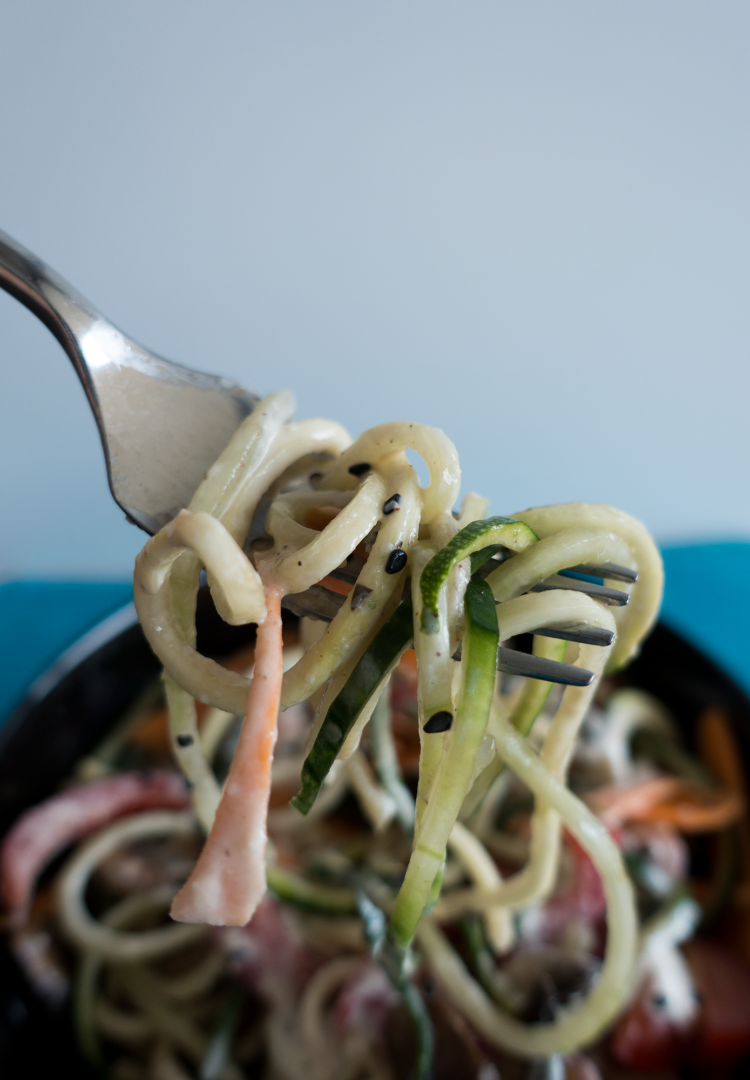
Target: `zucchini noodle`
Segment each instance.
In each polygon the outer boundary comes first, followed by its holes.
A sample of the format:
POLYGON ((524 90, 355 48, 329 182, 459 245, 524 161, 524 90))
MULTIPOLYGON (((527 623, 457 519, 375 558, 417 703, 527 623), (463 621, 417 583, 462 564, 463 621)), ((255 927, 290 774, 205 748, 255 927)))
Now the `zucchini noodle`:
POLYGON ((552 1023, 526 1025, 500 1012, 470 975, 432 919, 423 922, 418 931, 419 941, 437 976, 471 1022, 490 1041, 523 1056, 542 1056, 569 1051, 588 1042, 611 1021, 618 1011, 628 987, 635 959, 637 928, 632 888, 617 847, 604 826, 546 766, 543 760, 506 721, 500 720, 497 726, 500 736, 500 753, 513 771, 565 821, 566 826, 590 856, 601 877, 607 901, 607 945, 604 964, 597 982, 582 1005, 565 1012, 552 1023))
MULTIPOLYGON (((321 420, 292 423, 294 398, 283 392, 266 397, 240 427, 185 511, 148 542, 137 560, 134 585, 137 610, 149 642, 164 666, 172 749, 191 786, 196 815, 210 839, 174 911, 187 920, 242 923, 257 901, 234 896, 247 850, 262 851, 266 833, 248 836, 245 822, 263 819, 270 785, 302 780, 294 805, 310 818, 276 804, 268 819, 281 837, 310 837, 349 788, 374 832, 385 838, 396 831, 413 842, 400 889, 380 888, 380 907, 390 915, 373 949, 398 987, 405 987, 413 940, 468 1020, 491 1042, 526 1057, 564 1053, 595 1037, 616 1014, 628 986, 634 959, 636 923, 631 891, 619 852, 603 826, 565 786, 568 764, 603 671, 626 664, 656 619, 662 591, 661 561, 652 540, 640 522, 605 505, 577 503, 528 510, 511 518, 487 517, 488 501, 472 492, 454 513, 460 485, 458 457, 452 442, 438 429, 404 421, 379 425, 352 442, 341 427, 321 420), (600 978, 583 1003, 549 1023, 526 1025, 499 1010, 467 971, 437 923, 479 912, 490 949, 499 956, 514 947, 513 914, 547 899, 557 882, 563 824, 588 853, 601 876, 607 903, 607 950, 600 978), (612 646, 579 644, 568 660, 593 676, 590 686, 566 686, 536 753, 526 738, 548 699, 551 684, 531 681, 509 696, 497 678, 497 644, 543 628, 589 627, 613 634, 612 646), (194 618, 200 570, 204 568, 218 614, 232 624, 256 623, 261 628, 253 675, 238 674, 197 653, 194 618), (507 782, 498 779, 507 765, 535 797, 526 864, 502 877, 485 843, 507 782), (280 631, 271 643, 266 611, 289 595, 304 612, 306 591, 322 586, 340 594, 339 607, 320 634, 307 634, 307 649, 280 675, 280 631), (412 641, 416 652, 419 770, 415 800, 400 774, 388 700, 393 670, 412 641), (304 755, 271 772, 276 712, 307 701, 315 707, 304 755), (555 574, 583 564, 607 580, 607 563, 636 572, 627 605, 614 611, 585 592, 580 581, 555 574), (223 791, 211 762, 234 717, 245 717, 229 780, 223 791), (422 489, 405 451, 419 452, 429 469, 429 485, 422 489), (222 864, 223 893, 214 880, 223 846, 236 864, 222 864), (196 701, 214 707, 200 731, 196 701), (246 753, 269 755, 254 764, 238 760, 246 753), (244 789, 238 777, 258 777, 244 789)), ((95 921, 82 901, 89 873, 115 846, 152 828, 192 829, 185 815, 151 815, 114 825, 74 857, 63 878, 60 912, 67 935, 91 953, 140 961, 158 952, 166 928, 141 932, 133 938, 95 921)), ((300 1010, 306 1040, 327 1042, 320 1014, 326 999, 354 967, 346 956, 320 971, 308 986, 300 1010)), ((347 880, 344 889, 306 883, 270 858, 268 884, 281 897, 339 896, 339 911, 351 913, 358 884, 347 880)), ((533 654, 558 662, 565 657, 566 642, 535 633, 533 654)), ((174 1002, 214 976, 208 963, 170 993, 174 1002)), ((173 1044, 194 1058, 196 1051, 175 1035, 173 1044)), ((102 1013, 102 1027, 113 1030, 119 1021, 102 1013)), ((176 934, 198 932, 185 926, 169 928, 176 934)), ((144 1024, 131 1021, 133 1039, 144 1024)))
MULTIPOLYGON (((91 874, 102 861, 119 847, 136 839, 169 835, 191 835, 195 828, 192 814, 157 811, 133 816, 117 822, 98 834, 75 853, 64 868, 58 885, 58 910, 61 926, 67 938, 79 947, 107 959, 123 961, 134 961, 163 956, 203 937, 207 931, 201 926, 169 925, 136 933, 128 933, 114 930, 93 918, 85 904, 85 893, 91 874)), ((169 895, 165 908, 171 899, 169 895)))

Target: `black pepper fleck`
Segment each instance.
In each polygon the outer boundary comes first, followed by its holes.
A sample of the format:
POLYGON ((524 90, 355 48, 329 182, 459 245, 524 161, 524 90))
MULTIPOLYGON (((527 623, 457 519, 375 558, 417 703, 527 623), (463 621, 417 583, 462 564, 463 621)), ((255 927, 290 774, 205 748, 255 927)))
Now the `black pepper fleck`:
POLYGON ((388 515, 396 511, 400 510, 400 504, 401 498, 400 494, 396 493, 389 498, 383 505, 383 511, 384 515, 388 515))
POLYGON ((428 734, 444 732, 450 729, 453 719, 453 714, 448 711, 441 711, 434 714, 424 725, 423 731, 428 734))
POLYGON ((385 572, 389 574, 395 574, 404 569, 407 564, 408 558, 407 554, 403 550, 396 549, 391 552, 385 564, 385 572))
POLYGON ((348 472, 355 477, 361 477, 367 472, 371 470, 371 465, 368 463, 358 463, 349 467, 348 472))
POLYGON ((179 734, 177 737, 177 742, 179 746, 183 747, 187 747, 192 745, 194 741, 193 736, 189 734, 179 734))

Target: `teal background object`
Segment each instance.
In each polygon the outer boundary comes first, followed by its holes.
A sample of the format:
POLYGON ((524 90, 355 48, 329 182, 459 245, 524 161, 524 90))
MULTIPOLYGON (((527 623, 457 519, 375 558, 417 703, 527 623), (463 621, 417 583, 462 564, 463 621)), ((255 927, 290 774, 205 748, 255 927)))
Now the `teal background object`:
POLYGON ((132 601, 132 584, 126 581, 89 582, 15 581, 0 584, 0 723, 10 714, 37 677, 41 675, 64 650, 108 615, 132 601))

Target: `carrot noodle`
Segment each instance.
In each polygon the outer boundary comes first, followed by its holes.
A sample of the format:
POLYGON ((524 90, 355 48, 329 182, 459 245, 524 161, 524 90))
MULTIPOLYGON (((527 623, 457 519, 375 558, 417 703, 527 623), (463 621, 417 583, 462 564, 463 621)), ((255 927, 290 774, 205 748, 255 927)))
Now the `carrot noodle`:
POLYGON ((172 904, 171 916, 182 922, 243 926, 250 920, 266 889, 265 857, 267 813, 283 665, 280 605, 280 592, 274 584, 266 588, 266 614, 258 629, 253 680, 247 703, 247 711, 240 739, 209 835, 194 870, 172 904))
POLYGON ((600 789, 588 800, 599 812, 602 819, 612 827, 627 823, 665 822, 683 832, 690 833, 714 831, 723 828, 741 819, 745 809, 744 800, 738 792, 716 792, 703 789, 680 777, 658 777, 627 788, 600 789))

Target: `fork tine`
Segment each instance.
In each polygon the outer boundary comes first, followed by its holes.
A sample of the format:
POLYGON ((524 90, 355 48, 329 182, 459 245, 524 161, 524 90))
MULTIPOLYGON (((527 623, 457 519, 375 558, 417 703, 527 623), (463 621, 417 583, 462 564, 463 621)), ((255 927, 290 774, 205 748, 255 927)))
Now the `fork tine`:
POLYGON ((619 580, 629 583, 635 583, 638 579, 638 575, 637 571, 631 569, 617 564, 609 563, 604 564, 581 564, 570 567, 569 570, 578 573, 600 578, 605 578, 619 580))
POLYGON ((520 675, 530 678, 580 687, 589 686, 595 677, 593 672, 574 666, 505 648, 499 646, 497 670, 503 673, 520 675))
POLYGON ((309 617, 320 621, 331 622, 340 608, 346 601, 346 597, 327 589, 323 586, 315 584, 303 592, 294 594, 288 594, 282 597, 281 605, 299 617, 309 617))
MULTIPOLYGON (((497 670, 502 673, 510 674, 573 686, 589 686, 594 678, 594 673, 585 669, 499 646, 498 651, 497 670)), ((452 657, 456 661, 460 660, 462 655, 462 643, 460 642, 452 657)))
POLYGON ((630 601, 630 594, 621 591, 612 589, 608 587, 564 577, 555 574, 530 589, 531 592, 540 592, 558 589, 566 590, 579 591, 610 604, 625 606, 630 601))
POLYGON ((566 640, 573 642, 595 646, 606 647, 610 646, 614 639, 614 632, 603 628, 582 623, 580 624, 560 626, 556 627, 546 626, 535 629, 533 633, 540 636, 566 640))
POLYGON ((366 560, 357 555, 352 555, 347 559, 346 564, 330 572, 328 576, 349 584, 355 584, 361 571, 365 565, 366 560))

